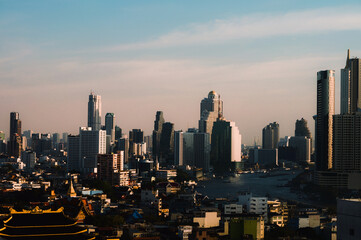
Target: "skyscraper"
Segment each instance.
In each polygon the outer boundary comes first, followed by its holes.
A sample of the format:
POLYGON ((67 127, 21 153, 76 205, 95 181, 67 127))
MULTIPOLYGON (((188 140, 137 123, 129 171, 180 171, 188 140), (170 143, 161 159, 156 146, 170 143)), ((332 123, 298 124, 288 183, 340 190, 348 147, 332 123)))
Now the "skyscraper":
POLYGON ((90 95, 89 94, 88 111, 88 127, 91 127, 93 131, 94 130, 100 130, 101 128, 101 96, 99 95, 94 95, 94 93, 92 91, 90 95))
POLYGON ((97 162, 96 158, 97 154, 106 154, 106 131, 102 130, 92 130, 92 128, 81 127, 79 133, 80 131, 80 158, 81 168, 82 172, 87 173, 96 173, 97 169, 97 162))
POLYGON ((221 96, 214 91, 209 92, 209 93, 207 98, 205 98, 201 101, 200 108, 200 109, 199 132, 204 133, 208 133, 211 138, 213 124, 218 118, 223 116, 223 102, 220 98, 220 97, 221 96))
POLYGON ((361 171, 361 113, 356 113, 354 114, 344 114, 334 115, 333 118, 333 166, 334 170, 339 171, 361 171))
POLYGON ((183 131, 175 131, 174 134, 174 165, 179 166, 183 166, 184 161, 183 160, 183 155, 184 151, 183 149, 184 145, 183 136, 183 131))
POLYGON ((160 155, 160 142, 162 130, 163 123, 165 122, 162 111, 157 111, 156 114, 156 118, 154 122, 154 128, 152 138, 153 138, 152 141, 153 146, 152 148, 152 152, 154 159, 158 157, 159 159, 160 155))
POLYGON ((341 114, 349 113, 353 113, 361 111, 361 63, 359 58, 354 58, 350 59, 350 52, 348 49, 346 64, 345 68, 341 70, 341 114))
POLYGON ((221 120, 220 118, 213 124, 212 136, 211 151, 211 155, 210 159, 215 173, 218 175, 222 175, 227 173, 232 170, 234 170, 237 164, 241 162, 241 136, 239 133, 238 127, 236 127, 234 122, 228 121, 222 118, 221 120))
POLYGON ((22 145, 21 132, 21 121, 19 118, 19 113, 15 112, 11 112, 10 115, 10 140, 8 146, 8 153, 10 156, 19 157, 21 156, 22 145))
POLYGON ((333 121, 332 117, 335 113, 335 70, 325 70, 317 72, 317 106, 316 127, 315 134, 316 140, 315 144, 316 148, 316 170, 321 171, 327 170, 332 168, 332 135, 333 121))
POLYGON ((131 131, 129 131, 129 151, 132 157, 132 154, 133 156, 136 151, 137 153, 136 148, 136 144, 140 144, 144 142, 144 132, 140 129, 134 129, 131 131))
POLYGON ((278 147, 279 137, 279 124, 275 122, 268 124, 267 126, 263 128, 262 133, 262 148, 265 149, 275 149, 278 147))
POLYGON ((162 126, 162 132, 160 142, 160 150, 161 160, 165 163, 169 165, 173 164, 174 158, 174 124, 169 122, 165 122, 162 126))
POLYGON ((105 117, 105 123, 106 135, 110 136, 111 140, 112 145, 113 144, 115 140, 115 117, 114 113, 107 113, 105 117))
POLYGON ((310 139, 311 139, 311 133, 307 125, 307 121, 303 118, 299 119, 301 120, 296 120, 295 127, 295 136, 304 136, 310 139))
POLYGON ((78 135, 67 135, 67 171, 76 171, 80 172, 82 171, 80 157, 80 136, 78 135))

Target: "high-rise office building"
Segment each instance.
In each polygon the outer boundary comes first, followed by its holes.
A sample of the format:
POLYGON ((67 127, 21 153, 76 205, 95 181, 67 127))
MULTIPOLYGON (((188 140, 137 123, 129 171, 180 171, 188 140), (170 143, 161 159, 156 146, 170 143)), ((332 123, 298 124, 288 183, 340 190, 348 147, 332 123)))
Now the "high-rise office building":
POLYGON ((208 133, 211 139, 213 124, 218 118, 223 116, 223 102, 220 98, 220 97, 221 96, 214 91, 209 92, 209 93, 207 98, 205 98, 201 101, 200 108, 200 109, 199 132, 206 133, 208 133))
POLYGON ((183 148, 184 144, 183 137, 183 131, 175 131, 174 134, 174 165, 179 166, 183 166, 183 152, 184 152, 183 148))
POLYGON ((222 118, 223 119, 217 119, 213 126, 212 134, 211 151, 210 160, 215 173, 218 175, 226 174, 235 169, 235 168, 241 161, 241 136, 239 133, 239 131, 234 122, 228 121, 222 118))
POLYGON ((99 154, 106 154, 106 131, 102 130, 94 130, 88 127, 81 127, 80 130, 80 157, 81 169, 83 173, 96 173, 97 169, 97 163, 96 156, 99 154))
POLYGON ((169 122, 165 122, 162 126, 162 132, 160 142, 160 152, 162 164, 165 164, 170 165, 174 163, 174 124, 169 122))
POLYGON ((60 134, 58 133, 53 133, 52 138, 52 140, 53 148, 57 149, 58 147, 59 142, 60 144, 60 134))
POLYGON ((98 166, 97 177, 101 180, 107 182, 112 185, 118 184, 119 180, 115 178, 119 176, 119 172, 124 170, 124 152, 122 151, 115 154, 98 154, 97 157, 97 162, 98 166))
POLYGON ((333 169, 337 171, 361 171, 361 114, 357 113, 353 114, 342 114, 333 116, 333 161, 333 169))
POLYGON ((78 135, 67 135, 68 140, 67 143, 67 168, 68 172, 70 171, 74 171, 81 172, 80 152, 80 136, 78 135))
POLYGON ((114 113, 107 113, 105 117, 105 125, 106 133, 109 137, 110 135, 111 143, 112 145, 115 141, 115 117, 114 113))
POLYGON ((361 62, 359 58, 354 58, 350 59, 350 53, 348 49, 346 64, 345 68, 341 70, 341 114, 360 112, 361 110, 361 62))
POLYGON ((115 139, 117 140, 121 138, 122 138, 122 129, 118 126, 116 124, 115 129, 115 139))
POLYGON ((62 142, 66 144, 67 144, 68 138, 68 133, 63 133, 62 136, 62 142))
POLYGON ((188 131, 183 133, 183 163, 184 165, 195 166, 195 158, 194 139, 194 134, 198 133, 197 129, 193 128, 191 128, 187 130, 188 131))
POLYGON ((276 149, 278 145, 279 139, 279 124, 275 122, 269 124, 265 127, 263 128, 262 133, 262 148, 265 149, 276 149))
POLYGON ((129 132, 129 153, 133 156, 136 151, 137 153, 136 148, 136 144, 140 144, 143 143, 144 139, 144 132, 140 129, 134 129, 130 131, 129 132))
POLYGON ((294 150, 295 156, 296 157, 292 160, 295 161, 296 161, 300 163, 310 162, 311 158, 311 139, 305 136, 295 136, 290 138, 289 143, 290 148, 294 150))
POLYGON ((19 118, 19 113, 17 112, 11 112, 10 115, 10 136, 14 134, 17 134, 21 136, 21 120, 19 118))
POLYGON ((295 127, 295 136, 304 136, 310 139, 311 139, 311 133, 307 125, 307 121, 303 118, 299 119, 301 120, 296 120, 295 127))
POLYGON ((321 171, 327 170, 332 168, 332 135, 333 121, 332 117, 335 113, 335 70, 325 70, 317 72, 317 109, 315 137, 316 163, 316 170, 321 171))
MULTIPOLYGON (((204 133, 196 132, 198 133, 194 133, 194 149, 194 165, 198 168, 202 168, 204 172, 208 172, 210 168, 210 156, 211 146, 209 142, 210 138, 208 133, 204 133)), ((233 129, 234 134, 235 133, 235 129, 233 129)))
POLYGON ((91 127, 93 131, 94 130, 100 130, 101 128, 101 96, 99 95, 94 95, 94 93, 92 91, 90 95, 89 94, 88 111, 88 127, 91 127))
POLYGON ((127 163, 128 163, 129 155, 128 156, 129 152, 129 139, 124 137, 119 139, 118 138, 117 146, 117 150, 119 151, 123 151, 124 153, 124 162, 127 163))
POLYGON ((22 162, 25 163, 25 168, 28 170, 33 170, 35 166, 36 160, 36 153, 31 150, 25 150, 27 151, 23 151, 21 157, 22 162))
POLYGON ((157 111, 156 116, 156 118, 154 122, 154 128, 152 136, 152 146, 153 144, 152 150, 153 158, 159 158, 160 156, 160 143, 162 131, 162 127, 164 122, 165 122, 162 111, 157 111))
POLYGON ((19 157, 21 156, 22 145, 21 130, 21 121, 19 118, 19 113, 15 112, 11 112, 10 115, 10 140, 8 146, 8 153, 10 156, 19 157))

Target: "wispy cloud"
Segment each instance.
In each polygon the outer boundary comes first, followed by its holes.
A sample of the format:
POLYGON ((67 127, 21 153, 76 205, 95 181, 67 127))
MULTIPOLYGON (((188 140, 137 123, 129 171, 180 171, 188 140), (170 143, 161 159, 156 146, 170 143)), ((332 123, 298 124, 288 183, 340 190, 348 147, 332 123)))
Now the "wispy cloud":
POLYGON ((320 9, 274 15, 266 14, 255 14, 238 18, 224 19, 219 19, 205 23, 195 23, 182 29, 175 30, 151 40, 137 43, 124 44, 117 46, 111 47, 105 50, 112 51, 137 50, 181 46, 187 45, 208 44, 216 44, 234 40, 245 39, 263 38, 267 37, 322 33, 335 31, 354 30, 361 30, 361 12, 359 8, 323 8, 320 9))

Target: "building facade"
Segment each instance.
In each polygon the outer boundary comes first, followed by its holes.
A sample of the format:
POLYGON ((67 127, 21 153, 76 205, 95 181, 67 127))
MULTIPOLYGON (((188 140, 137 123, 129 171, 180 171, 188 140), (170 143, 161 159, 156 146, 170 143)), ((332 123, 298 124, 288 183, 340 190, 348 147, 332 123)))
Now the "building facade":
POLYGON ((79 149, 80 155, 81 169, 83 173, 97 173, 97 161, 96 156, 99 154, 106 154, 106 131, 102 130, 93 130, 89 127, 81 127, 80 130, 80 151, 79 149))
POLYGON ((316 170, 321 171, 327 170, 332 168, 332 135, 333 121, 332 117, 335 113, 335 70, 325 70, 317 72, 317 105, 316 128, 315 130, 316 134, 315 144, 316 148, 316 170))
POLYGON ((101 128, 101 96, 99 95, 95 95, 92 91, 90 95, 89 94, 88 111, 88 127, 90 127, 94 130, 100 130, 101 128))
POLYGON ((220 95, 218 94, 214 91, 210 91, 207 98, 205 98, 201 101, 200 108, 200 109, 199 132, 204 133, 208 133, 210 137, 210 143, 211 141, 211 137, 213 126, 213 124, 218 118, 223 116, 223 102, 220 98, 220 95))
POLYGON ((269 124, 265 127, 263 128, 262 133, 262 148, 265 149, 276 149, 278 145, 279 139, 279 124, 275 122, 269 124))

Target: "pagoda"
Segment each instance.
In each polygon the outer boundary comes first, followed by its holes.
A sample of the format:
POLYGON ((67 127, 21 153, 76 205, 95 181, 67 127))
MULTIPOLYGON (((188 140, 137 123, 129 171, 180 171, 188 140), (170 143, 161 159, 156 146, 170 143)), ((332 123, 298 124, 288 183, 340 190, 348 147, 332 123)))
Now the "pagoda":
POLYGON ((11 208, 10 211, 10 217, 2 222, 4 226, 0 229, 0 239, 11 239, 18 240, 16 239, 33 240, 37 239, 58 240, 62 239, 73 240, 88 240, 96 238, 88 234, 86 228, 78 226, 76 220, 65 216, 62 207, 54 211, 50 210, 43 210, 36 206, 34 209, 30 210, 17 211, 11 208))

